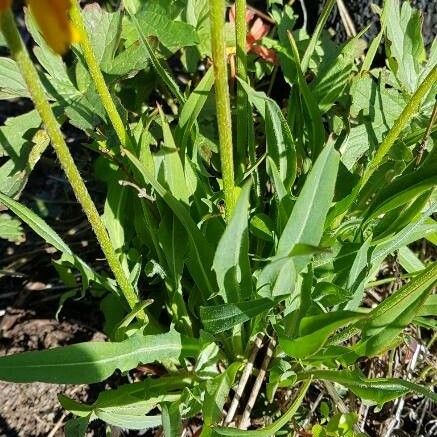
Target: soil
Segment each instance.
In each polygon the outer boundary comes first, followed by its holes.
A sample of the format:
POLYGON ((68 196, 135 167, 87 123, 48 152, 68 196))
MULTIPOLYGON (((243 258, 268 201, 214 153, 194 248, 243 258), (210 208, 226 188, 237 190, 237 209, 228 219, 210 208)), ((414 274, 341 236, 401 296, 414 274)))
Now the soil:
MULTIPOLYGON (((84 385, 73 386, 38 383, 28 384, 15 384, 0 382, 0 436, 8 437, 49 436, 63 436, 62 428, 66 415, 62 410, 57 398, 60 393, 79 401, 87 401, 89 397, 89 387, 84 385)), ((95 339, 100 334, 77 322, 58 321, 53 319, 41 318, 33 311, 7 307, 0 323, 0 356, 32 350, 51 348, 81 341, 95 339)))

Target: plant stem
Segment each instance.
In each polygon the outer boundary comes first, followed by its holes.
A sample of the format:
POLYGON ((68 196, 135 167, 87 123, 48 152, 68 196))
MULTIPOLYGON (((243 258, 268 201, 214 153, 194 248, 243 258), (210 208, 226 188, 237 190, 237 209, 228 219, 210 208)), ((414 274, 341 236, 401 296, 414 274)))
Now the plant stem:
POLYGON ((301 69, 304 76, 307 71, 312 56, 314 52, 318 41, 324 27, 328 19, 336 0, 327 0, 324 6, 319 18, 315 29, 304 54, 301 63, 301 69))
POLYGON ((80 44, 91 76, 104 107, 121 144, 124 148, 129 145, 130 139, 122 119, 116 107, 113 99, 107 86, 93 49, 91 43, 82 15, 78 0, 73 0, 71 3, 70 17, 80 36, 80 44))
POLYGON ((234 167, 233 156, 232 131, 230 100, 228 82, 227 62, 224 30, 225 28, 225 0, 209 0, 210 10, 211 32, 211 38, 213 61, 213 65, 215 77, 215 88, 217 117, 219 136, 219 144, 222 172, 223 186, 225 205, 225 216, 227 221, 231 219, 235 203, 234 167))
MULTIPOLYGON (((17 28, 12 12, 9 10, 0 12, 0 28, 9 46, 11 53, 17 64, 26 83, 35 106, 43 122, 62 167, 70 184, 90 223, 109 265, 124 296, 130 307, 134 308, 139 300, 131 283, 125 274, 117 256, 98 212, 90 196, 63 137, 59 124, 46 97, 45 91, 41 83, 37 72, 28 54, 17 28)), ((142 313, 139 317, 144 320, 146 314, 142 313)))
POLYGON ((417 89, 388 133, 379 147, 374 157, 365 171, 361 180, 360 186, 363 188, 373 174, 381 164, 388 153, 403 130, 411 119, 417 112, 423 100, 433 85, 437 83, 437 66, 435 66, 417 89))
MULTIPOLYGON (((236 135, 237 141, 237 145, 236 149, 239 167, 241 172, 244 172, 245 166, 245 158, 247 150, 249 122, 249 108, 247 96, 241 84, 237 82, 236 117, 236 122, 238 127, 236 135)), ((236 13, 235 17, 236 35, 236 66, 237 76, 241 79, 247 82, 247 63, 246 42, 247 34, 246 11, 247 5, 246 0, 236 0, 236 13)), ((255 164, 253 157, 251 156, 250 166, 255 164)))

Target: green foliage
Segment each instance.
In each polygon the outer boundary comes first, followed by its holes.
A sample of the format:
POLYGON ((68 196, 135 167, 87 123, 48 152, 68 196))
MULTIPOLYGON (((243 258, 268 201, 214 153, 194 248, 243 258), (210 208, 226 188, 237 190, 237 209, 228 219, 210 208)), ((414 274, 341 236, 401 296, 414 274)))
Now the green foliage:
MULTIPOLYGON (((75 416, 66 424, 65 435, 83 436, 90 422, 99 419, 111 425, 129 429, 162 427, 166 436, 180 436, 184 421, 201 415, 204 423, 201 435, 267 436, 296 431, 308 388, 315 379, 340 385, 363 402, 380 405, 414 393, 436 400, 425 379, 416 382, 392 378, 368 378, 361 370, 360 357, 370 359, 398 347, 409 324, 435 330, 437 265, 415 253, 413 244, 426 237, 428 244, 437 243, 436 205, 436 127, 431 122, 436 93, 437 43, 424 47, 420 15, 407 2, 387 1, 381 13, 381 31, 366 51, 361 33, 337 48, 322 30, 335 1, 328 0, 312 36, 296 27, 292 8, 279 1, 268 2, 272 31, 255 47, 274 51, 277 64, 272 66, 252 46, 248 58, 248 81, 235 77, 251 109, 243 115, 231 96, 234 139, 248 123, 247 140, 234 155, 236 203, 232 213, 227 215, 215 104, 214 67, 223 60, 212 59, 208 0, 145 1, 129 0, 116 10, 88 4, 82 12, 94 53, 127 134, 126 144, 120 144, 78 44, 64 59, 51 51, 30 14, 26 12, 26 26, 34 40, 33 55, 47 94, 60 123, 69 124, 85 132, 96 172, 88 177, 105 183, 102 219, 120 264, 140 302, 128 309, 115 279, 78 256, 55 230, 18 198, 50 141, 36 111, 8 118, 0 130, 0 203, 18 218, 0 212, 0 237, 15 243, 24 240, 26 226, 61 254, 52 260, 63 282, 74 289, 79 277, 83 292, 100 297, 108 341, 83 343, 54 349, 0 357, 0 379, 13 382, 91 383, 104 381, 117 371, 125 374, 140 365, 158 363, 164 374, 101 392, 94 404, 86 405, 61 396, 61 405, 75 416), (223 426, 223 415, 251 349, 251 341, 261 332, 278 340, 267 373, 266 389, 256 407, 266 398, 273 420, 269 425, 248 431, 223 426), (367 290, 382 281, 403 283, 373 308, 368 308, 367 290), (385 266, 396 256, 402 270, 399 278, 385 278, 385 266), (293 402, 283 412, 277 397, 282 388, 293 389, 293 402), (373 68, 373 60, 383 39, 387 66, 373 68), (394 140, 373 169, 374 157, 388 136, 394 140), (280 98, 273 98, 276 75, 284 75, 280 98), (416 113, 404 109, 418 98, 416 113), (400 116, 406 128, 398 133, 400 116), (154 316, 142 320, 144 309, 154 316)), ((0 60, 0 99, 28 98, 29 92, 15 61, 4 56, 0 60)), ((358 436, 356 415, 323 411, 324 421, 311 427, 314 436, 358 436)), ((224 22, 227 54, 235 53, 233 24, 224 22)), ((77 141, 75 153, 82 153, 77 141)))

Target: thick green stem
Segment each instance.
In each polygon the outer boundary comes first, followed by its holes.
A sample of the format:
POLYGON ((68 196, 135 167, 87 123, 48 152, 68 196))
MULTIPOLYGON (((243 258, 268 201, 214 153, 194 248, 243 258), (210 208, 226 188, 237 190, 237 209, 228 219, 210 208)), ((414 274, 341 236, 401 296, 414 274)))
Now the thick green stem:
MULTIPOLYGON (((237 148, 238 166, 242 173, 245 169, 245 159, 247 152, 248 140, 249 106, 247 97, 242 85, 237 82, 236 121, 238 127, 236 135, 237 141, 237 148)), ((236 0, 236 13, 235 17, 236 35, 236 68, 238 77, 247 82, 247 63, 246 42, 247 34, 246 11, 246 0, 236 0)), ((252 167, 255 163, 255 159, 252 155, 250 161, 252 167)))
MULTIPOLYGON (((125 274, 117 256, 98 212, 90 196, 63 137, 59 124, 46 97, 45 91, 41 83, 37 72, 30 58, 18 31, 13 15, 9 9, 0 13, 0 28, 6 40, 12 55, 16 62, 26 83, 35 106, 42 120, 58 158, 78 200, 82 207, 90 223, 109 265, 124 296, 130 307, 134 308, 138 301, 138 297, 131 283, 125 274)), ((140 314, 141 320, 146 315, 140 314)))
POLYGON ((130 139, 122 119, 118 111, 107 86, 94 52, 86 28, 78 1, 74 0, 70 11, 70 17, 80 36, 80 43, 83 53, 86 62, 91 76, 104 107, 112 124, 122 146, 125 147, 129 145, 130 139))
POLYGON ((406 126, 417 112, 423 100, 430 90, 437 82, 437 66, 435 66, 417 89, 413 95, 379 147, 374 157, 365 171, 361 180, 361 189, 366 184, 372 175, 379 167, 401 133, 406 126))
POLYGON ((233 156, 232 131, 230 100, 228 82, 227 61, 225 39, 225 0, 210 0, 211 39, 214 71, 215 77, 215 87, 217 118, 220 144, 219 146, 222 170, 223 186, 225 205, 225 215, 227 222, 231 218, 235 203, 234 167, 233 156))

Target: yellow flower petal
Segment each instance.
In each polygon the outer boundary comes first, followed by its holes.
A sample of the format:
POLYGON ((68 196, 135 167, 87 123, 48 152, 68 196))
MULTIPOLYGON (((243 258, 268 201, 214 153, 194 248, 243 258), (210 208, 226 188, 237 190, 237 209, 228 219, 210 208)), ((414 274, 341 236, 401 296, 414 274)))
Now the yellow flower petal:
POLYGON ((79 36, 77 31, 72 24, 69 17, 69 13, 71 6, 71 0, 27 0, 31 12, 39 26, 40 30, 49 46, 57 53, 62 55, 67 52, 73 42, 78 42, 79 36))
POLYGON ((0 0, 0 11, 6 10, 6 9, 10 8, 12 1, 13 0, 0 0))

